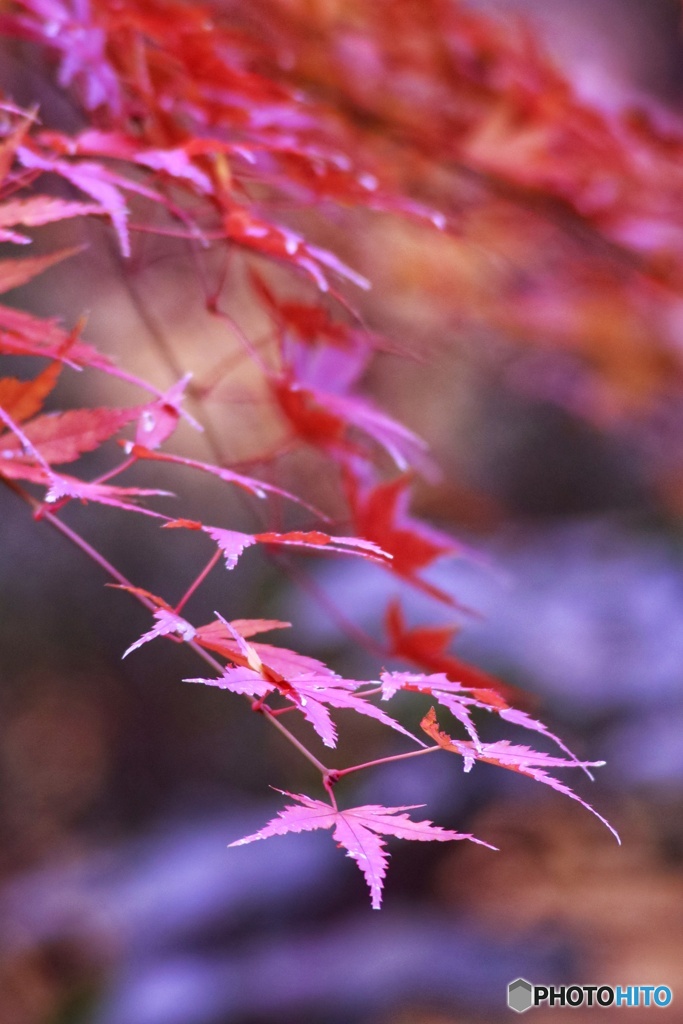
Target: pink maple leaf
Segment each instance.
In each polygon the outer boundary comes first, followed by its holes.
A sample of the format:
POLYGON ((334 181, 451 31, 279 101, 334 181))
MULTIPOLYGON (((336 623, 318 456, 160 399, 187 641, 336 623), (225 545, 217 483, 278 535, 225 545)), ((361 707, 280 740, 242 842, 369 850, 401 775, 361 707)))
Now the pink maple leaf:
POLYGON ((15 463, 2 468, 3 474, 44 484, 49 487, 45 500, 46 505, 61 505, 63 499, 77 499, 83 502, 91 501, 129 511, 133 511, 156 518, 166 518, 153 510, 134 504, 139 498, 151 496, 172 496, 165 490, 131 487, 121 487, 102 483, 82 481, 76 478, 62 474, 52 473, 49 481, 41 477, 41 468, 28 466, 23 467, 15 463))
MULTIPOLYGON (((584 763, 580 762, 569 748, 541 722, 532 718, 526 713, 507 706, 502 700, 495 704, 487 698, 487 692, 462 686, 458 683, 452 681, 443 673, 431 674, 400 672, 385 672, 381 675, 383 699, 389 699, 399 690, 417 692, 431 696, 450 711, 465 728, 477 749, 484 749, 470 713, 470 708, 476 708, 497 714, 502 718, 522 727, 540 733, 553 741, 572 759, 572 763, 580 767, 592 778, 591 773, 584 763)), ((472 762, 467 762, 469 768, 472 762)))
POLYGON ((252 285, 270 313, 276 326, 283 375, 306 387, 345 393, 354 385, 365 370, 375 348, 386 347, 386 342, 366 329, 354 328, 343 322, 332 318, 328 311, 318 304, 279 300, 261 277, 252 271, 250 276, 252 285))
MULTIPOLYGON (((233 640, 235 646, 223 651, 234 663, 236 667, 226 666, 218 679, 191 678, 184 681, 213 686, 256 698, 260 701, 275 691, 292 702, 302 713, 328 747, 336 746, 337 732, 327 707, 350 709, 377 720, 407 736, 415 742, 421 742, 382 710, 369 702, 359 693, 354 692, 369 682, 341 678, 326 666, 312 659, 304 659, 314 665, 313 670, 302 669, 301 656, 294 656, 294 671, 280 672, 275 666, 278 657, 263 660, 256 645, 248 643, 232 624, 219 615, 224 630, 233 640)), ((199 634, 198 642, 205 646, 205 637, 199 634)), ((282 667, 289 668, 286 660, 282 667)))
POLYGON ((25 198, 12 198, 0 204, 0 241, 13 241, 17 244, 28 244, 32 239, 20 233, 6 230, 19 225, 29 227, 40 226, 70 218, 104 213, 103 208, 97 204, 66 200, 45 195, 38 195, 25 198))
POLYGON ((73 163, 47 155, 43 156, 31 148, 23 146, 16 150, 20 160, 27 169, 54 173, 66 180, 100 204, 100 212, 108 216, 117 234, 121 251, 124 256, 130 256, 131 251, 128 227, 128 217, 129 213, 123 192, 129 191, 163 204, 165 200, 161 194, 133 180, 120 175, 103 165, 93 161, 82 161, 73 163))
POLYGON ((117 72, 107 58, 107 34, 103 25, 99 23, 88 0, 74 0, 70 3, 64 3, 59 0, 22 0, 22 5, 29 11, 29 16, 15 16, 7 19, 7 27, 16 33, 41 42, 57 51, 61 57, 58 74, 59 85, 66 87, 74 83, 80 92, 85 107, 90 111, 104 104, 115 114, 120 114, 122 107, 121 88, 117 72))
POLYGON ((321 829, 334 829, 333 838, 362 871, 370 891, 373 909, 380 908, 389 855, 385 850, 385 844, 381 836, 389 836, 416 841, 447 841, 467 839, 491 849, 496 848, 472 836, 439 827, 428 821, 413 821, 406 812, 425 805, 408 805, 396 807, 386 807, 379 805, 366 805, 342 811, 333 806, 301 794, 293 794, 280 790, 282 794, 297 802, 287 806, 258 832, 233 842, 229 846, 239 846, 278 835, 321 829))
POLYGON ((41 143, 50 144, 57 152, 60 147, 71 155, 84 155, 114 158, 154 170, 193 184, 200 192, 208 194, 212 189, 211 180, 192 162, 188 150, 192 147, 188 141, 185 146, 166 149, 140 149, 137 142, 122 132, 87 129, 74 138, 68 137, 68 150, 63 136, 56 132, 41 132, 40 137, 41 143))
POLYGON ((382 710, 354 691, 368 685, 368 681, 349 680, 338 676, 326 667, 324 672, 297 672, 284 675, 276 670, 270 662, 263 662, 254 645, 249 645, 249 653, 244 657, 250 661, 247 666, 225 667, 220 677, 216 679, 198 678, 185 679, 186 682, 199 683, 216 687, 240 694, 247 694, 260 700, 274 692, 279 693, 296 706, 328 747, 336 747, 337 733, 328 708, 348 709, 372 718, 410 738, 415 743, 416 738, 382 710))
POLYGON ((421 722, 422 729, 443 749, 458 754, 464 758, 467 771, 478 760, 511 770, 528 776, 553 788, 579 803, 597 817, 612 833, 620 844, 620 836, 606 819, 565 784, 542 770, 547 767, 579 767, 585 769, 602 766, 606 762, 580 762, 576 760, 553 756, 533 750, 527 746, 513 745, 505 740, 490 744, 475 745, 472 741, 462 741, 454 740, 439 728, 435 710, 433 706, 421 722))
POLYGON ((130 453, 138 459, 156 460, 181 465, 201 471, 217 477, 225 482, 234 484, 251 494, 263 499, 267 493, 273 493, 304 506, 317 514, 317 510, 294 495, 276 486, 238 473, 227 468, 214 465, 190 458, 159 451, 152 451, 148 447, 138 444, 130 446, 130 453))
POLYGON ((159 607, 154 611, 155 624, 151 629, 127 648, 122 657, 124 658, 133 651, 159 636, 174 634, 184 641, 191 641, 195 635, 195 629, 191 624, 170 609, 163 607, 159 607))
POLYGON ((181 415, 200 433, 203 429, 199 423, 185 411, 181 409, 181 405, 187 385, 191 378, 191 374, 186 374, 154 402, 149 404, 141 411, 136 432, 135 443, 151 450, 155 450, 174 433, 181 415))

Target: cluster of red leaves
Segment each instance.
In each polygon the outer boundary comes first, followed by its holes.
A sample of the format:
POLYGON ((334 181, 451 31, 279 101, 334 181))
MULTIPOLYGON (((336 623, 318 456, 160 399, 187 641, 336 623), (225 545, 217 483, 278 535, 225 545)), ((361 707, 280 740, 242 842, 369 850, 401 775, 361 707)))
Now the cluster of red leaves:
MULTIPOLYGON (((294 436, 336 467, 348 508, 353 537, 316 529, 249 533, 183 519, 169 519, 146 500, 165 492, 110 483, 135 463, 159 461, 212 475, 259 498, 301 500, 270 483, 163 449, 181 418, 185 379, 164 393, 134 378, 55 322, 0 305, 0 354, 39 357, 42 367, 32 379, 0 378, 0 479, 32 501, 38 513, 57 523, 57 512, 74 498, 158 517, 163 525, 204 533, 216 547, 208 565, 176 606, 115 577, 153 612, 154 626, 134 643, 128 653, 162 635, 191 645, 214 669, 213 677, 192 680, 241 694, 284 732, 279 716, 287 709, 299 712, 329 748, 338 737, 329 709, 349 708, 396 730, 420 748, 425 746, 370 699, 390 700, 397 692, 422 693, 443 705, 466 729, 468 741, 446 740, 430 718, 425 727, 436 746, 461 753, 467 771, 479 759, 531 775, 573 795, 539 767, 587 767, 540 723, 508 705, 510 689, 447 653, 454 630, 407 626, 396 604, 387 613, 387 656, 411 662, 422 671, 381 672, 376 680, 345 680, 319 661, 285 648, 249 641, 253 634, 287 624, 248 619, 196 627, 179 613, 222 556, 232 571, 244 551, 255 544, 361 555, 441 602, 457 606, 456 598, 427 578, 437 559, 466 554, 456 541, 408 513, 413 475, 429 466, 423 440, 359 393, 358 386, 376 350, 387 344, 363 326, 338 288, 368 287, 368 281, 330 252, 271 215, 274 200, 320 209, 352 207, 421 220, 433 232, 454 236, 452 205, 445 215, 407 190, 380 143, 373 147, 370 129, 358 126, 371 113, 379 125, 373 142, 390 137, 398 127, 412 148, 414 160, 464 162, 488 181, 529 202, 539 194, 570 207, 616 243, 625 227, 615 222, 627 207, 632 222, 646 212, 595 197, 598 169, 625 181, 624 143, 584 110, 527 41, 517 50, 490 23, 465 15, 456 4, 392 2, 391 32, 380 22, 380 6, 361 5, 365 67, 350 66, 351 29, 340 35, 328 67, 314 56, 322 27, 297 21, 304 8, 260 2, 234 16, 174 0, 21 0, 4 8, 0 32, 30 41, 56 58, 58 83, 74 90, 89 118, 89 127, 71 134, 45 126, 7 99, 0 105, 0 240, 18 247, 31 241, 26 231, 68 218, 103 217, 114 231, 124 258, 131 254, 133 230, 157 231, 185 239, 198 262, 203 251, 276 263, 314 287, 314 301, 283 299, 261 275, 252 274, 253 292, 268 315, 273 342, 265 358, 244 338, 247 350, 261 373, 273 407, 294 436), (143 387, 151 398, 133 407, 42 412, 63 368, 98 370, 143 387), (523 747, 482 743, 473 716, 475 710, 497 715, 556 741, 568 756, 552 757, 523 747), (135 436, 123 442, 123 455, 103 477, 84 479, 61 472, 135 421, 135 436), (442 71, 434 69, 436 53, 420 45, 429 17, 443 29, 442 71), (416 75, 435 92, 427 121, 410 105, 416 75), (300 87, 304 75, 335 89, 335 104, 311 98, 300 87), (387 72, 386 103, 366 85, 387 72), (255 31, 251 18, 267 18, 271 39, 255 31), (500 150, 516 146, 517 159, 500 164, 500 150), (41 500, 22 489, 38 485, 41 500)), ((339 812, 331 788, 345 770, 328 770, 310 755, 321 769, 331 803, 295 796, 296 802, 254 837, 333 826, 336 840, 359 862, 378 907, 387 860, 380 834, 420 840, 472 838, 413 821, 403 811, 369 806, 339 812)), ((0 260, 0 292, 25 283, 71 253, 0 260)), ((674 286, 648 253, 639 272, 659 288, 674 286)), ((672 163, 638 127, 642 147, 672 163)), ((215 298, 207 296, 207 310, 222 317, 215 298)))
MULTIPOLYGON (((335 101, 369 146, 381 133, 385 159, 380 188, 415 187, 444 213, 449 232, 439 245, 431 240, 412 261, 411 277, 443 310, 450 334, 497 336, 515 347, 515 383, 564 405, 577 414, 644 447, 653 485, 678 511, 683 505, 683 471, 677 410, 683 398, 683 378, 680 343, 683 237, 683 125, 669 112, 625 99, 622 109, 600 110, 584 99, 542 49, 530 28, 519 21, 494 19, 453 0, 393 0, 389 4, 327 0, 309 4, 263 0, 272 40, 296 55, 296 74, 335 101)), ((403 286, 407 272, 400 266, 388 278, 403 286)))

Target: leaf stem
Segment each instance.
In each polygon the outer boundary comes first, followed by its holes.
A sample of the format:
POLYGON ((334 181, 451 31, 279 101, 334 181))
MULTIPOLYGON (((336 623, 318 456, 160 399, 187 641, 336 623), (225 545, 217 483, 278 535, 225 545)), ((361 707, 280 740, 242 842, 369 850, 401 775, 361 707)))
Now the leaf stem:
POLYGON ((217 549, 204 568, 187 590, 174 609, 175 614, 179 613, 192 595, 206 578, 219 560, 221 556, 221 550, 217 549))
MULTIPOLYGON (((133 596, 149 610, 153 612, 157 610, 155 604, 143 595, 134 592, 134 586, 130 580, 118 570, 102 555, 95 549, 80 535, 73 530, 66 524, 51 513, 42 511, 41 519, 60 532, 97 564, 110 576, 123 586, 127 588, 132 588, 133 596)), ((42 510, 45 506, 39 506, 42 510)))
POLYGON ((95 479, 91 482, 98 484, 101 484, 121 474, 133 465, 134 465, 137 460, 134 456, 129 456, 119 464, 95 479))
POLYGON ((439 745, 429 747, 425 747, 416 751, 411 751, 378 759, 349 767, 343 769, 333 770, 329 773, 335 781, 344 776, 354 772, 384 764, 432 753, 441 749, 439 745))

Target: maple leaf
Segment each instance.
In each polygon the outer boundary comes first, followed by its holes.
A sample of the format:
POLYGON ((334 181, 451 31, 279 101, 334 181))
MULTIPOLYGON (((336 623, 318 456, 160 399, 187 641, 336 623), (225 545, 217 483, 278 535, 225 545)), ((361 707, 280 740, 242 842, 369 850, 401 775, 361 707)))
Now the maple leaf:
POLYGON ((74 163, 49 155, 42 155, 30 147, 22 146, 17 149, 17 154, 23 165, 28 169, 55 173, 95 200, 99 205, 99 212, 109 217, 117 234, 121 251, 124 256, 130 256, 131 251, 128 224, 129 213, 123 193, 129 191, 165 205, 165 200, 160 193, 131 179, 125 177, 94 161, 84 160, 74 163))
MULTIPOLYGON (((539 733, 556 743, 571 759, 573 764, 582 768, 592 778, 585 764, 579 761, 569 748, 541 722, 534 719, 524 712, 509 707, 496 694, 489 691, 473 690, 451 680, 444 673, 428 675, 399 672, 382 672, 381 677, 383 699, 389 699, 400 690, 425 694, 433 697, 452 714, 466 729, 477 749, 484 749, 470 713, 471 708, 485 710, 517 725, 539 733)), ((466 761, 466 771, 471 767, 471 762, 466 761)))
POLYGON ((85 106, 89 111, 106 104, 115 115, 122 110, 121 86, 117 72, 107 57, 107 35, 104 25, 98 22, 95 13, 96 4, 84 2, 70 4, 55 0, 21 0, 29 15, 6 19, 5 28, 46 45, 61 55, 58 74, 59 85, 66 87, 74 83, 79 91, 85 106))
POLYGON ((30 460, 31 466, 22 467, 20 460, 12 461, 17 453, 12 447, 7 455, 3 454, 1 465, 3 476, 8 479, 16 478, 31 479, 30 475, 22 475, 22 471, 26 469, 39 474, 39 482, 54 486, 55 480, 55 474, 40 452, 35 447, 24 431, 23 427, 18 423, 0 406, 0 420, 11 433, 6 437, 9 444, 18 443, 20 447, 19 451, 30 460))
POLYGON ((88 129, 67 140, 57 132, 42 132, 39 137, 42 144, 49 144, 57 152, 62 151, 71 155, 105 156, 141 166, 193 184, 200 192, 208 194, 213 190, 211 179, 191 160, 190 152, 212 151, 207 139, 204 148, 199 140, 193 145, 194 140, 189 140, 182 146, 164 149, 148 149, 141 147, 140 142, 121 131, 105 131, 88 129))
POLYGON ((69 201, 45 195, 23 198, 16 198, 0 203, 0 241, 8 241, 17 244, 29 244, 32 239, 22 233, 8 230, 8 228, 19 225, 26 227, 36 227, 75 217, 103 214, 103 209, 97 204, 69 201))
POLYGON ((581 762, 575 759, 557 757, 536 751, 526 746, 514 745, 505 740, 490 744, 476 744, 471 741, 454 740, 439 727, 435 710, 433 706, 421 722, 421 727, 441 748, 463 756, 467 771, 478 760, 511 770, 526 775, 555 789, 579 803, 597 817, 612 833, 620 844, 620 836, 604 817, 566 785, 543 770, 547 767, 559 768, 576 767, 586 769, 603 766, 606 762, 581 762))
POLYGON ((387 452, 399 469, 405 469, 410 465, 427 467, 431 465, 426 455, 427 444, 413 432, 373 406, 369 401, 354 395, 343 395, 303 385, 286 373, 271 378, 271 390, 282 411, 296 432, 307 442, 339 457, 364 454, 361 447, 349 434, 350 429, 354 428, 372 439, 387 452))
POLYGON ((387 568, 419 589, 445 603, 462 608, 453 596, 421 577, 419 573, 442 557, 459 557, 469 553, 467 548, 445 533, 415 519, 407 513, 411 475, 402 475, 393 480, 373 485, 361 482, 358 474, 348 466, 345 475, 346 490, 352 516, 353 526, 358 535, 371 540, 393 556, 387 568))
POLYGON ((385 449, 400 470, 405 470, 410 466, 421 468, 428 476, 436 470, 427 455, 427 443, 412 431, 383 412, 375 408, 370 401, 355 396, 330 394, 323 392, 315 397, 333 413, 349 425, 362 431, 368 435, 378 444, 385 449))
POLYGON ((352 329, 348 324, 333 319, 327 310, 318 305, 278 300, 261 277, 252 271, 250 275, 252 285, 270 313, 277 327, 277 337, 283 371, 282 376, 314 389, 326 389, 343 394, 356 382, 367 366, 373 349, 387 346, 367 330, 352 329))
POLYGON ((274 544, 307 548, 314 551, 327 550, 348 554, 354 554, 380 561, 390 560, 392 556, 371 541, 359 538, 334 535, 330 535, 321 531, 291 531, 286 533, 266 532, 253 535, 256 541, 266 544, 274 544))
MULTIPOLYGON (((113 588, 127 591, 157 606, 153 612, 156 623, 151 630, 145 633, 124 652, 124 658, 133 651, 159 636, 175 635, 185 642, 196 639, 207 649, 217 650, 225 655, 227 644, 217 641, 212 645, 207 639, 211 632, 211 627, 202 627, 199 631, 170 607, 165 600, 143 588, 119 584, 109 584, 113 588)), ((231 624, 223 620, 215 624, 221 627, 224 635, 233 642, 234 647, 229 648, 229 656, 236 660, 240 658, 239 638, 290 626, 290 624, 276 620, 235 620, 231 624)), ((264 648, 269 645, 256 645, 264 648)), ((242 650, 248 650, 245 644, 242 650)))
POLYGON ((234 484, 251 494, 264 499, 267 493, 273 493, 304 506, 317 513, 315 509, 301 499, 274 485, 240 474, 228 469, 193 459, 165 452, 151 450, 143 445, 137 444, 127 446, 127 453, 134 455, 136 459, 154 460, 182 465, 191 468, 216 476, 225 482, 234 484))
MULTIPOLYGON (((145 384, 124 371, 119 371, 108 358, 93 347, 78 340, 78 330, 68 333, 61 328, 55 319, 40 319, 24 311, 0 305, 0 354, 39 356, 55 360, 78 369, 86 365, 140 384, 145 388, 145 384)), ((145 390, 155 390, 147 386, 145 390)))
POLYGON ((281 335, 294 336, 309 346, 317 347, 321 342, 341 349, 351 347, 349 331, 345 324, 333 320, 327 311, 319 305, 278 299, 262 277, 251 269, 249 277, 251 284, 258 296, 262 300, 278 327, 281 335))
POLYGON ((381 907, 383 885, 389 858, 381 835, 416 841, 437 841, 441 842, 466 839, 491 849, 496 848, 472 836, 439 827, 428 821, 413 821, 406 812, 425 805, 409 805, 394 807, 386 807, 379 805, 365 805, 341 811, 334 806, 301 794, 295 794, 277 790, 297 803, 288 805, 259 831, 229 844, 230 847, 245 845, 255 841, 292 832, 312 831, 319 829, 333 829, 333 838, 356 863, 362 872, 369 887, 373 910, 381 907))
MULTIPOLYGON (((243 666, 249 666, 248 654, 240 646, 235 634, 245 638, 272 628, 283 628, 291 624, 270 620, 232 620, 228 626, 222 618, 197 629, 197 641, 200 646, 220 654, 236 664, 243 666)), ((276 672, 284 677, 297 673, 314 673, 334 676, 334 672, 318 659, 284 648, 258 642, 249 644, 250 649, 255 652, 261 662, 266 663, 276 672)))
POLYGON ((175 635, 184 641, 189 641, 194 639, 196 632, 193 626, 183 618, 169 608, 159 607, 153 612, 156 623, 153 628, 142 636, 127 648, 122 657, 124 658, 133 651, 139 648, 144 644, 159 636, 175 635))
MULTIPOLYGON (((382 710, 369 702, 360 694, 353 692, 364 686, 377 684, 373 682, 343 679, 323 664, 319 670, 314 661, 295 656, 293 667, 289 656, 283 663, 276 657, 265 660, 260 656, 264 645, 251 645, 223 616, 218 617, 235 644, 231 654, 223 645, 223 651, 238 667, 225 667, 219 679, 193 678, 184 681, 213 686, 241 694, 247 694, 261 701, 271 693, 277 692, 292 702, 302 713, 327 746, 335 747, 337 734, 326 705, 340 709, 346 708, 375 719, 419 743, 416 738, 382 710), (274 666, 278 663, 286 669, 284 673, 274 666), (306 666, 306 662, 312 665, 312 670, 306 666)), ((200 644, 205 644, 206 633, 201 630, 197 638, 200 644)), ((287 656, 295 653, 286 651, 287 656)))
POLYGON ((517 688, 503 682, 497 678, 447 652, 452 641, 460 631, 460 625, 428 626, 408 628, 405 622, 399 601, 394 599, 387 607, 385 622, 390 642, 390 653, 431 672, 443 673, 453 682, 457 682, 469 689, 472 695, 484 703, 499 708, 505 708, 512 701, 528 701, 527 695, 517 688))
MULTIPOLYGON (((11 480, 23 480, 42 485, 48 489, 44 502, 46 511, 54 512, 69 500, 76 499, 84 503, 93 502, 135 512, 156 518, 166 518, 154 510, 135 504, 139 499, 152 496, 173 496, 165 490, 133 487, 122 487, 101 483, 83 481, 70 476, 52 471, 49 466, 25 464, 21 462, 0 459, 0 475, 11 480)), ((36 514, 36 518, 40 518, 40 509, 36 514)))
MULTIPOLYGON (((257 674, 264 674, 267 681, 287 689, 286 675, 298 673, 308 677, 315 675, 337 678, 334 672, 317 659, 286 649, 258 642, 247 644, 245 638, 275 629, 289 628, 292 624, 278 620, 250 619, 237 619, 230 622, 221 616, 216 621, 195 629, 178 616, 164 599, 142 588, 117 584, 110 585, 146 599, 156 606, 156 610, 164 610, 170 614, 162 620, 170 624, 174 615, 180 624, 176 630, 182 637, 183 631, 195 630, 192 636, 200 647, 220 654, 238 666, 252 668, 257 674)), ((126 652, 165 633, 155 627, 126 652)), ((188 680, 202 682, 205 680, 188 680)))
POLYGON ((359 432, 371 438, 386 451, 400 469, 405 469, 409 464, 422 465, 428 473, 432 467, 426 455, 426 443, 413 432, 373 406, 371 402, 348 392, 367 366, 374 347, 385 347, 374 335, 333 320, 325 310, 317 306, 279 302, 258 275, 252 275, 252 284, 267 305, 279 329, 280 371, 269 375, 271 390, 283 413, 299 436, 311 444, 320 447, 336 456, 363 455, 363 450, 350 432, 359 432))
MULTIPOLYGON (((94 450, 120 430, 126 424, 139 416, 139 408, 120 409, 110 408, 92 408, 45 414, 34 418, 24 425, 23 433, 48 464, 60 464, 75 461, 82 453, 94 450)), ((32 453, 25 450, 24 439, 15 435, 8 437, 0 436, 0 459, 24 460, 32 457, 32 453)))
POLYGON ((155 450, 174 433, 182 414, 189 421, 194 428, 201 432, 202 426, 186 412, 181 409, 181 403, 192 374, 186 374, 154 402, 145 406, 140 415, 135 438, 135 443, 149 450, 155 450))
POLYGON ((370 288, 370 282, 345 264, 332 253, 308 242, 301 236, 286 227, 259 218, 245 208, 234 205, 228 212, 224 220, 224 227, 227 237, 243 246, 267 256, 291 263, 303 270, 311 277, 322 292, 328 292, 330 288, 326 275, 329 270, 366 290, 370 288))
POLYGON ((30 281, 39 274, 67 258, 81 251, 82 246, 67 248, 42 256, 19 258, 0 260, 0 294, 22 285, 30 281))
MULTIPOLYGON (((374 685, 374 681, 361 681, 342 678, 326 667, 324 672, 308 671, 288 671, 286 675, 276 669, 273 662, 278 663, 277 657, 264 662, 261 656, 262 651, 253 646, 251 655, 247 655, 250 664, 245 667, 225 667, 218 679, 192 678, 183 681, 212 686, 240 694, 246 694, 261 700, 272 693, 277 692, 292 702, 301 712, 328 747, 336 747, 337 732, 327 707, 352 710, 365 716, 370 717, 408 737, 415 742, 416 738, 382 710, 369 702, 354 691, 363 686, 374 685)), ((280 667, 287 667, 285 663, 279 662, 280 667)))
POLYGON ((185 520, 174 520, 166 524, 165 528, 183 527, 191 529, 199 529, 209 535, 217 544, 224 556, 227 569, 234 569, 244 549, 259 543, 270 545, 280 545, 319 551, 333 551, 339 553, 359 555, 381 561, 390 557, 376 545, 369 541, 351 537, 334 536, 320 531, 292 531, 285 533, 269 532, 250 534, 211 526, 185 520))
MULTIPOLYGON (((0 420, 10 432, 0 433, 0 475, 8 479, 23 479, 45 484, 49 489, 49 501, 56 501, 58 492, 62 498, 73 494, 74 485, 80 489, 79 497, 86 498, 84 484, 57 477, 51 465, 73 461, 84 452, 93 450, 138 414, 137 410, 107 409, 89 409, 35 416, 54 387, 61 368, 59 363, 53 363, 34 379, 26 382, 11 378, 0 379, 0 420)), ((115 491, 100 491, 96 498, 97 485, 89 485, 89 498, 112 503, 115 491)))
POLYGON ((0 407, 17 423, 21 423, 32 417, 42 409, 45 399, 55 387, 61 368, 60 363, 56 362, 51 364, 33 379, 26 381, 21 381, 15 378, 0 378, 0 407))
POLYGON ((465 728, 477 748, 481 747, 481 742, 468 708, 474 707, 490 709, 490 705, 484 703, 472 696, 468 690, 457 683, 452 682, 443 674, 429 675, 400 672, 382 672, 381 677, 383 699, 388 700, 399 691, 416 692, 433 696, 452 713, 465 728))

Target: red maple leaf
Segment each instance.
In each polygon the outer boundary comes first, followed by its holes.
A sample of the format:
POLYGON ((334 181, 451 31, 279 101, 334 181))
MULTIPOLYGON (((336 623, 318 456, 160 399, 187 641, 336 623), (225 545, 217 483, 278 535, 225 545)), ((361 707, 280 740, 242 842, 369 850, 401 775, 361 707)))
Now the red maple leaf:
POLYGON ((166 528, 183 527, 204 532, 214 540, 223 554, 227 569, 234 568, 244 550, 256 544, 262 544, 291 547, 316 551, 330 551, 340 553, 357 555, 384 562, 390 557, 377 546, 370 541, 352 537, 335 536, 319 531, 291 531, 286 533, 268 532, 252 534, 210 526, 186 520, 174 520, 165 524, 166 528))
POLYGON ((77 246, 59 250, 43 256, 19 258, 16 257, 0 260, 0 294, 25 284, 44 271, 65 259, 81 251, 81 246, 77 246))
MULTIPOLYGON (((72 462, 85 452, 92 451, 120 430, 126 424, 139 416, 139 408, 120 409, 110 408, 92 408, 50 413, 35 417, 23 426, 23 433, 48 464, 60 464, 72 462)), ((32 461, 31 452, 26 452, 24 439, 15 435, 0 435, 0 459, 11 459, 15 461, 32 461)))
POLYGON ((372 485, 361 482, 357 473, 349 470, 345 475, 346 487, 354 529, 357 534, 370 540, 392 555, 392 560, 388 567, 392 572, 408 581, 416 587, 441 601, 456 607, 461 607, 453 596, 422 577, 419 573, 441 558, 462 556, 468 550, 452 537, 410 516, 408 512, 409 492, 412 476, 405 474, 390 481, 372 485))
POLYGON ((330 288, 327 275, 330 271, 364 289, 370 288, 369 282, 329 251, 308 242, 300 235, 288 228, 257 216, 244 207, 233 204, 225 215, 223 226, 227 238, 262 255, 289 263, 304 271, 311 278, 322 292, 328 292, 330 288))
POLYGON ((448 648, 460 631, 460 625, 407 627, 398 599, 388 604, 385 622, 390 642, 390 653, 430 672, 445 674, 447 678, 468 688, 473 696, 485 704, 505 709, 511 701, 529 703, 529 697, 522 691, 503 682, 495 677, 449 653, 448 648))
POLYGON ((14 422, 21 423, 37 414, 42 408, 45 400, 54 388, 62 366, 58 363, 52 363, 32 380, 22 381, 15 378, 0 378, 0 406, 14 422))
POLYGON ((202 431, 202 426, 185 411, 181 409, 181 402, 192 374, 187 374, 170 388, 156 401, 145 406, 141 412, 137 428, 135 442, 139 445, 149 450, 155 450, 172 435, 178 424, 181 415, 185 417, 195 429, 202 431))
POLYGON ((297 434, 308 443, 321 449, 345 463, 353 456, 367 458, 362 440, 364 434, 387 452, 400 470, 410 466, 431 465, 426 455, 426 443, 413 432, 374 406, 369 400, 353 395, 338 394, 334 391, 305 386, 288 371, 271 377, 270 384, 272 392, 282 411, 297 434))

